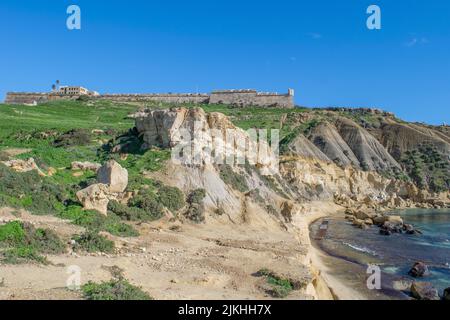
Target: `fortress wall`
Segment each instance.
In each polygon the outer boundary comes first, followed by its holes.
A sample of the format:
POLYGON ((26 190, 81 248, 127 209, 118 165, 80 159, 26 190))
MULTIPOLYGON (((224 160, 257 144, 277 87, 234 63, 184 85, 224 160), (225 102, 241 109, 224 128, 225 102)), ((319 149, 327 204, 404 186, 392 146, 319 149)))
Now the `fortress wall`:
POLYGON ((109 100, 121 102, 142 102, 151 101, 177 104, 188 103, 200 104, 201 103, 208 103, 209 99, 209 95, 205 94, 107 94, 96 97, 98 99, 109 100))
POLYGON ((222 92, 218 91, 212 93, 209 101, 210 104, 227 104, 239 106, 273 106, 289 108, 295 107, 294 106, 293 96, 287 95, 269 94, 257 93, 256 91, 238 92, 222 92))
POLYGON ((36 93, 14 92, 8 92, 6 95, 5 103, 8 104, 31 104, 35 102, 39 103, 43 103, 48 101, 49 99, 48 94, 44 93, 36 93))
MULTIPOLYGON (((242 107, 249 106, 255 106, 266 107, 271 106, 285 108, 293 108, 294 104, 293 95, 287 94, 262 93, 252 90, 237 90, 235 91, 216 91, 211 94, 141 94, 106 94, 98 96, 90 96, 91 99, 109 100, 120 102, 159 102, 175 104, 184 104, 188 103, 199 104, 222 104, 233 105, 242 107)), ((9 92, 6 97, 5 103, 14 104, 21 104, 44 103, 48 101, 61 100, 71 100, 76 99, 80 96, 69 96, 56 93, 37 93, 15 92, 9 92)))

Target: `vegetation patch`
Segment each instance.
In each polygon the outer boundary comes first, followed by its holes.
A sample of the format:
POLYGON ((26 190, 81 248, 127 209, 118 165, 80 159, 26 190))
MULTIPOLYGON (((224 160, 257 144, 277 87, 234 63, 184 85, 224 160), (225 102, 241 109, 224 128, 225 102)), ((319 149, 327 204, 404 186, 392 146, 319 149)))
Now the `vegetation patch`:
POLYGON ((407 173, 419 188, 426 188, 426 187, 435 192, 442 192, 450 189, 450 162, 433 146, 423 144, 418 149, 411 151, 407 151, 401 161, 407 173))
POLYGON ((267 269, 262 269, 257 272, 257 275, 265 277, 268 285, 266 289, 267 293, 276 298, 285 298, 294 290, 294 286, 290 280, 282 278, 278 276, 269 270, 267 269))
POLYGON ((206 196, 206 190, 204 189, 196 189, 190 193, 188 197, 188 201, 187 201, 189 205, 188 209, 184 214, 185 217, 190 220, 196 223, 200 223, 205 221, 205 209, 203 204, 203 200, 206 196))
POLYGON ((181 209, 185 205, 185 201, 183 192, 179 189, 175 187, 166 186, 162 186, 158 191, 158 197, 161 203, 172 212, 175 212, 181 209))
POLYGON ((81 287, 82 292, 85 299, 90 300, 153 300, 150 296, 140 288, 131 284, 125 279, 113 279, 106 282, 99 283, 89 282, 81 287))
POLYGON ((164 213, 163 206, 158 199, 157 195, 156 195, 150 190, 146 189, 142 189, 138 194, 130 200, 129 205, 131 207, 135 207, 141 209, 145 212, 145 216, 143 216, 145 220, 154 220, 158 219, 162 217, 164 213))
POLYGON ((54 140, 53 145, 56 147, 63 147, 80 146, 87 145, 91 142, 92 138, 92 137, 89 131, 85 129, 73 129, 71 130, 66 132, 58 137, 54 140))
POLYGON ((60 218, 71 220, 72 223, 84 227, 90 231, 95 232, 105 231, 110 233, 113 235, 123 237, 132 237, 140 235, 133 227, 122 222, 120 217, 113 213, 109 214, 105 216, 94 210, 84 210, 80 205, 71 205, 59 214, 60 218))
POLYGON ((243 193, 249 191, 249 188, 244 176, 236 173, 233 170, 231 166, 227 165, 220 165, 219 168, 220 172, 220 176, 223 181, 234 189, 243 193))
POLYGON ((47 263, 46 258, 41 254, 59 254, 65 252, 66 246, 54 232, 48 229, 35 228, 30 224, 17 221, 12 221, 0 226, 0 260, 5 263, 15 264, 24 263, 32 261, 40 263, 47 263))
POLYGON ((61 186, 52 183, 40 177, 36 171, 32 171, 23 173, 16 173, 0 163, 0 205, 8 205, 12 207, 19 207, 24 208, 36 214, 53 214, 57 213, 61 202, 65 199, 67 191, 61 186))
POLYGON ((103 236, 102 236, 95 232, 91 231, 88 231, 82 234, 74 236, 73 239, 75 241, 74 250, 80 250, 92 253, 94 252, 113 253, 115 249, 114 242, 110 240, 103 236))

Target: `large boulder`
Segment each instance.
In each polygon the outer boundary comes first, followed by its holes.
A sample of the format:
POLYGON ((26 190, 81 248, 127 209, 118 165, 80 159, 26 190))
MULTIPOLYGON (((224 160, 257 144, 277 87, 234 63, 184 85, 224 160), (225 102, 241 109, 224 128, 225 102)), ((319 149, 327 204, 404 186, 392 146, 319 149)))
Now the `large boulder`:
POLYGON ((411 286, 411 293, 414 298, 421 300, 440 300, 439 295, 437 289, 434 288, 431 283, 427 282, 413 282, 411 286))
POLYGON ((110 160, 103 165, 97 172, 97 180, 100 184, 104 184, 109 186, 109 192, 114 193, 120 193, 124 192, 127 187, 128 183, 128 171, 120 166, 115 160, 110 160))
POLYGON ((387 216, 387 217, 386 221, 392 224, 397 225, 403 225, 403 219, 399 216, 387 216))
POLYGON ((374 224, 378 225, 382 225, 386 222, 387 218, 386 216, 378 215, 372 219, 374 223, 374 224))
POLYGON ((358 210, 360 211, 356 211, 354 215, 356 218, 362 220, 371 219, 375 216, 374 215, 373 213, 366 212, 368 211, 358 210))
POLYGON ((443 299, 449 301, 450 301, 450 287, 448 288, 446 288, 443 293, 443 299))
POLYGON ((109 202, 111 198, 109 194, 109 189, 108 185, 103 184, 94 184, 84 189, 77 192, 76 194, 77 198, 83 206, 84 210, 95 210, 99 212, 104 215, 107 215, 107 207, 109 202))
POLYGON ((429 274, 428 267, 422 262, 416 262, 408 273, 410 275, 414 277, 423 277, 428 275, 429 274))

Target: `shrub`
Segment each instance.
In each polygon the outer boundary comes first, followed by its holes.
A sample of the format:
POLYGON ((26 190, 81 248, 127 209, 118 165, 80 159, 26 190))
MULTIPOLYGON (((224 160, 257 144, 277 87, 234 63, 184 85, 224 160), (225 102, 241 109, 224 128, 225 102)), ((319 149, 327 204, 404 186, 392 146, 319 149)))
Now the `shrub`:
POLYGON ((53 231, 46 229, 36 229, 30 224, 24 223, 17 221, 13 221, 1 226, 0 227, 0 247, 2 250, 2 260, 7 263, 15 264, 30 261, 35 261, 41 263, 46 263, 46 258, 39 254, 56 254, 65 252, 65 245, 53 231))
POLYGON ((284 298, 288 296, 290 292, 294 290, 293 284, 287 279, 281 278, 269 270, 264 268, 258 271, 257 275, 265 277, 267 282, 269 285, 269 289, 266 290, 269 294, 276 298, 284 298))
POLYGON ((69 131, 64 133, 54 140, 53 145, 56 147, 62 147, 79 146, 88 145, 91 141, 92 140, 91 135, 89 131, 84 129, 73 129, 69 131))
POLYGON ((59 254, 65 252, 66 246, 60 239, 57 234, 53 231, 48 229, 34 229, 30 224, 24 224, 24 227, 26 235, 26 241, 34 247, 39 252, 47 254, 59 254))
POLYGON ((191 204, 197 204, 201 203, 206 196, 206 190, 204 189, 196 189, 189 194, 188 199, 188 203, 191 204))
POLYGON ((43 264, 47 263, 46 258, 42 256, 37 253, 36 249, 30 246, 17 246, 19 247, 8 248, 3 254, 3 262, 9 264, 16 264, 25 263, 30 261, 34 261, 43 264))
POLYGON ((152 298, 140 288, 130 284, 127 280, 123 279, 114 279, 109 281, 100 283, 89 282, 81 287, 82 292, 84 297, 89 300, 152 300, 152 298))
POLYGON ((81 249, 88 252, 101 252, 110 253, 114 252, 114 242, 107 239, 103 236, 99 235, 99 234, 92 231, 88 231, 83 234, 74 236, 73 239, 76 243, 73 249, 81 249))
POLYGON ((163 210, 163 206, 158 200, 156 196, 150 192, 146 190, 141 190, 137 196, 130 200, 129 206, 138 208, 142 209, 154 220, 161 218, 164 214, 163 210))
POLYGON ((202 202, 206 195, 206 190, 204 189, 196 189, 189 194, 188 199, 189 206, 188 210, 184 213, 184 216, 190 220, 196 223, 200 223, 204 221, 205 219, 205 213, 204 215, 205 210, 204 206, 202 202))
POLYGON ((121 218, 112 212, 106 216, 103 215, 94 210, 83 210, 82 207, 75 205, 70 205, 59 216, 63 218, 71 220, 74 224, 85 227, 87 229, 94 232, 105 231, 117 236, 124 237, 133 237, 139 235, 137 231, 131 226, 121 222, 121 218))
POLYGON ((200 223, 205 221, 204 206, 201 204, 192 204, 189 208, 185 214, 185 217, 192 221, 196 223, 200 223))
POLYGON ((223 181, 234 189, 241 192, 247 192, 249 188, 245 179, 243 176, 236 173, 232 170, 231 166, 227 165, 221 165, 220 168, 220 176, 223 181))
POLYGON ((13 221, 1 226, 0 227, 0 242, 3 242, 9 244, 17 244, 23 242, 25 238, 25 230, 24 230, 21 222, 17 221, 13 221))
POLYGON ((0 164, 0 195, 2 195, 2 202, 13 207, 22 207, 35 214, 56 214, 65 198, 67 191, 60 185, 54 184, 47 180, 40 177, 36 171, 32 171, 23 173, 18 173, 0 164))
POLYGON ((159 189, 158 193, 158 197, 161 203, 172 212, 175 212, 182 208, 185 204, 184 195, 182 191, 175 187, 163 186, 159 189))
POLYGON ((123 220, 130 221, 150 221, 154 219, 152 215, 148 213, 144 210, 138 207, 130 207, 122 204, 116 201, 110 201, 108 205, 108 210, 113 213, 119 217, 123 220))
POLYGON ((116 220, 117 219, 107 219, 103 227, 104 231, 108 232, 113 235, 115 235, 121 237, 134 237, 139 236, 139 233, 131 226, 116 220))

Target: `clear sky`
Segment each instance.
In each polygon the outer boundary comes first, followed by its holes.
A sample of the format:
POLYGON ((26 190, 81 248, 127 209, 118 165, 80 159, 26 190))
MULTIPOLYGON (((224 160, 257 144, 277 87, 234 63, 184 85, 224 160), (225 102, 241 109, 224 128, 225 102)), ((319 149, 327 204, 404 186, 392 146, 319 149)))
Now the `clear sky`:
POLYGON ((305 106, 351 106, 377 107, 394 112, 403 119, 438 124, 450 121, 450 0, 304 0, 255 1, 251 0, 171 0, 126 1, 102 0, 0 0, 0 100, 9 91, 48 91, 55 80, 60 79, 63 84, 82 85, 101 92, 209 92, 214 89, 252 88, 264 91, 286 92, 290 86, 296 90, 296 103, 305 106), (366 26, 366 8, 373 3, 379 5, 382 11, 382 30, 368 30, 366 26), (81 7, 81 30, 67 30, 66 25, 66 9, 72 3, 81 7))

